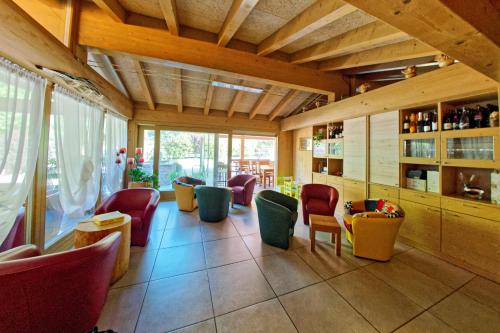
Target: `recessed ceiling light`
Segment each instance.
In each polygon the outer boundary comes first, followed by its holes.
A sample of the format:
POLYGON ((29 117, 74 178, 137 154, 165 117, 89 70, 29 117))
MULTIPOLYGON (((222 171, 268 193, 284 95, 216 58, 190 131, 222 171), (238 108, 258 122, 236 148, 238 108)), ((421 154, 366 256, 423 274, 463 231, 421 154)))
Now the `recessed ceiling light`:
POLYGON ((213 81, 211 82, 212 86, 229 89, 238 90, 247 92, 251 93, 260 94, 263 92, 263 89, 259 88, 248 87, 246 86, 228 83, 224 82, 217 81, 213 81))

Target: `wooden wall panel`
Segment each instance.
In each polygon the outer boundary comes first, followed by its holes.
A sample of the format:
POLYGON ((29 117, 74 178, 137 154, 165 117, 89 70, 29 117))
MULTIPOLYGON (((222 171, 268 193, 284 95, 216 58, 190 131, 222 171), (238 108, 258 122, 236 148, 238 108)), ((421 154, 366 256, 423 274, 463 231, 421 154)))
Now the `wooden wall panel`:
POLYGON ((344 122, 344 156, 343 175, 345 178, 363 181, 365 181, 366 175, 366 117, 357 117, 359 118, 349 119, 344 122))
POLYGON ((293 155, 294 159, 293 168, 293 175, 295 180, 301 183, 312 183, 312 151, 310 150, 308 151, 300 150, 300 139, 305 137, 312 138, 312 127, 305 127, 307 128, 300 129, 293 132, 294 148, 293 155))
POLYGON ((399 186, 399 111, 392 111, 370 116, 369 165, 369 182, 392 186, 399 186))
POLYGON ((278 158, 277 163, 278 163, 278 167, 277 176, 288 176, 293 175, 293 148, 294 150, 293 132, 290 131, 284 132, 283 131, 278 134, 278 150, 277 154, 278 158))

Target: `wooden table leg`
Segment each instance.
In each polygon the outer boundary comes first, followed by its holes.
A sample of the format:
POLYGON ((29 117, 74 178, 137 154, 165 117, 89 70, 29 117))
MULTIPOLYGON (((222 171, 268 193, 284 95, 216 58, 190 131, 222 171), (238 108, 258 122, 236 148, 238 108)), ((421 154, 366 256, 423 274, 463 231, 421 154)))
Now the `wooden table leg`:
POLYGON ((341 233, 342 232, 339 231, 335 232, 336 252, 336 255, 339 256, 341 256, 341 233))
POLYGON ((313 226, 311 226, 310 229, 310 238, 311 248, 311 252, 315 252, 315 231, 313 226))

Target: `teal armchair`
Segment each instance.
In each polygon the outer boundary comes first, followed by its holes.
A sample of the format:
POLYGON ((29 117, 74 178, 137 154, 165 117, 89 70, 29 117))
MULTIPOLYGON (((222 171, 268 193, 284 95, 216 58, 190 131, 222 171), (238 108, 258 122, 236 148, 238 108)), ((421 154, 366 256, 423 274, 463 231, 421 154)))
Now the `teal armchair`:
POLYGON ((223 187, 216 187, 200 185, 201 186, 196 186, 195 191, 198 204, 200 219, 206 222, 216 222, 222 220, 227 217, 229 211, 229 207, 231 195, 231 190, 223 187))
POLYGON ((294 228, 298 215, 297 210, 298 204, 298 200, 275 191, 271 190, 264 190, 257 193, 255 200, 257 208, 259 220, 260 232, 261 237, 264 242, 270 245, 285 249, 289 248, 289 237, 293 236, 294 228))

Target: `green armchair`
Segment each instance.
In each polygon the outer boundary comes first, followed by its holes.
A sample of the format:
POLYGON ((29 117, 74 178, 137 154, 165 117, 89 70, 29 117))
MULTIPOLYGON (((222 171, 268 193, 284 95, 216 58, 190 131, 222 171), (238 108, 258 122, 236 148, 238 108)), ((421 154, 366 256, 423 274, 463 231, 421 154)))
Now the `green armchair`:
POLYGON ((229 211, 229 207, 231 195, 231 190, 227 188, 198 185, 195 189, 198 204, 200 219, 206 222, 216 222, 222 220, 227 217, 229 211))
POLYGON ((278 192, 270 190, 263 190, 258 193, 255 199, 258 213, 260 232, 261 237, 264 242, 270 245, 285 249, 289 248, 289 237, 293 236, 294 228, 298 215, 297 210, 298 204, 298 200, 290 197, 278 192))

